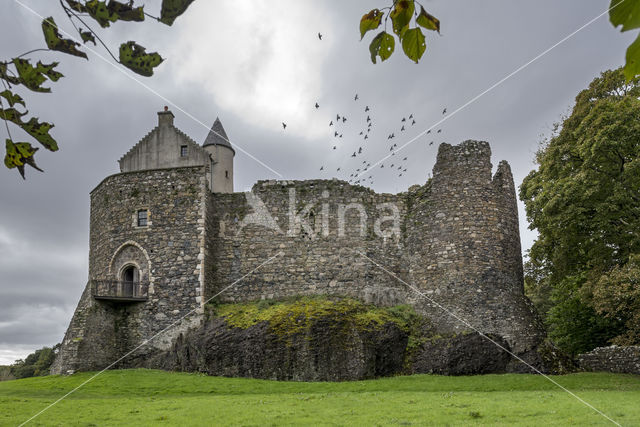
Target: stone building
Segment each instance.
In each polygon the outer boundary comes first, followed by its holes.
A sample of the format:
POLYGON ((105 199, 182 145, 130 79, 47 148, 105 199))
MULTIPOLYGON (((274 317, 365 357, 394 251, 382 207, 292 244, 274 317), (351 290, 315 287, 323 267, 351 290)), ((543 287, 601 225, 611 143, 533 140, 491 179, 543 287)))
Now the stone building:
POLYGON ((64 338, 53 373, 102 369, 136 348, 139 358, 149 351, 168 349, 179 334, 202 323, 205 302, 214 296, 223 303, 322 294, 349 296, 378 305, 412 304, 442 332, 464 332, 474 328, 503 337, 515 353, 523 355, 535 350, 545 335, 530 301, 524 296, 522 263, 515 189, 509 165, 503 160, 492 177, 491 152, 487 142, 467 141, 457 146, 440 145, 432 179, 401 194, 378 194, 367 188, 337 180, 258 181, 250 193, 233 193, 233 148, 218 118, 201 146, 175 127, 171 111, 158 112, 158 125, 119 160, 121 172, 106 178, 91 192, 89 279, 64 338), (364 254, 419 291, 420 295, 360 255, 364 254), (281 253, 273 262, 264 262, 281 253), (470 323, 462 324, 456 316, 470 323))

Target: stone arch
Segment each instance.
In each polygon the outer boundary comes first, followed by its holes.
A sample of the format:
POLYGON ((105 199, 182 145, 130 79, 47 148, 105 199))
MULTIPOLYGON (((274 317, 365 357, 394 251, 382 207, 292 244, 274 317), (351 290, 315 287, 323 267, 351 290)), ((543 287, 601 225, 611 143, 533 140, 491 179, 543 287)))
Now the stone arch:
POLYGON ((139 281, 148 281, 151 285, 153 281, 151 266, 151 261, 146 250, 141 245, 134 241, 130 240, 124 243, 117 248, 110 260, 108 273, 110 278, 114 280, 121 280, 122 275, 126 268, 133 266, 137 269, 138 277, 139 281))

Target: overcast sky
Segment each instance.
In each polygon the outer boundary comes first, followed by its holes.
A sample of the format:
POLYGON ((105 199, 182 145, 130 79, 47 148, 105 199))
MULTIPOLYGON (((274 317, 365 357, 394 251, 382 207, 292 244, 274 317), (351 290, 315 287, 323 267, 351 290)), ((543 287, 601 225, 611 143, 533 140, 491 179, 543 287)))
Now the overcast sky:
MULTIPOLYGON (((445 106, 450 114, 437 138, 421 137, 403 150, 407 171, 401 178, 386 169, 375 170, 372 187, 379 192, 398 192, 427 181, 440 142, 456 144, 467 139, 487 140, 492 146, 494 168, 502 158, 511 164, 517 187, 534 165, 532 161, 540 140, 572 105, 576 94, 602 71, 620 66, 635 34, 620 34, 604 16, 457 113, 451 113, 607 9, 610 0, 425 0, 424 7, 442 21, 442 35, 427 34, 427 50, 420 64, 414 64, 398 49, 386 63, 372 65, 367 47, 374 34, 359 42, 358 24, 362 14, 374 7, 385 7, 391 0, 343 1, 250 0, 242 2, 197 0, 171 28, 151 21, 143 24, 118 23, 100 34, 115 53, 120 43, 132 39, 167 58, 152 78, 139 77, 114 64, 104 49, 96 47, 87 60, 43 51, 30 56, 44 62, 59 61, 64 78, 52 85, 52 94, 35 94, 20 90, 32 114, 56 125, 52 132, 61 147, 57 153, 38 151, 37 159, 45 174, 27 168, 26 182, 15 172, 0 167, 0 364, 8 364, 40 347, 60 342, 88 277, 89 192, 105 177, 118 171, 117 160, 157 124, 157 111, 167 104, 176 116, 175 125, 201 144, 215 118, 219 116, 235 149, 235 191, 249 190, 257 179, 348 178, 356 163, 349 155, 363 145, 365 159, 373 164, 388 153, 387 135, 394 132, 400 146, 442 119, 445 106), (337 129, 344 135, 337 144, 328 123, 338 113, 349 119, 337 129), (368 142, 357 134, 366 127, 364 107, 369 105, 373 126, 368 142), (401 118, 413 113, 417 124, 400 133, 401 118), (267 164, 270 171, 244 152, 267 164)), ((62 30, 73 31, 57 3, 50 0, 3 0, 0 9, 0 57, 4 60, 44 45, 39 16, 53 16, 62 30)), ((523 250, 529 248, 534 237, 519 206, 523 250)), ((146 1, 146 11, 156 15, 161 1, 146 1)), ((14 127, 11 134, 20 141, 29 138, 14 127)))

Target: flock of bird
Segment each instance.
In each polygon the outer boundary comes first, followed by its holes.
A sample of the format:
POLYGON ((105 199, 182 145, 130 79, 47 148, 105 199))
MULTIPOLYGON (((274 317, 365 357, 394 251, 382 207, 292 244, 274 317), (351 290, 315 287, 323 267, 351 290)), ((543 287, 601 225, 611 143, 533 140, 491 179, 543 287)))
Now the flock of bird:
MULTIPOLYGON (((391 131, 386 138, 389 144, 389 152, 384 161, 379 161, 372 166, 372 162, 365 157, 369 140, 375 138, 372 132, 374 121, 371 117, 372 113, 369 105, 365 105, 363 110, 366 116, 358 133, 354 134, 363 141, 354 145, 347 143, 340 144, 345 134, 351 141, 351 136, 346 133, 352 129, 346 128, 348 120, 345 114, 336 113, 334 122, 333 116, 328 124, 331 136, 335 141, 331 146, 331 150, 336 150, 342 145, 351 145, 352 154, 347 154, 346 158, 351 167, 347 171, 344 165, 336 167, 336 172, 348 173, 348 182, 357 185, 367 184, 374 185, 373 168, 392 170, 401 178, 408 170, 408 156, 396 160, 395 155, 399 148, 397 143, 391 143, 396 136, 396 132, 400 135, 418 123, 413 113, 402 117, 399 121, 400 129, 391 131), (353 158, 362 158, 361 162, 353 165, 353 158)), ((318 170, 325 173, 329 172, 329 168, 322 164, 318 170)), ((315 110, 321 110, 320 104, 316 101, 314 105, 315 110)), ((357 102, 360 98, 357 92, 352 101, 357 102)), ((429 147, 435 144, 435 138, 428 142, 429 147)), ((432 134, 432 129, 428 129, 424 136, 432 134)), ((447 115, 447 108, 442 109, 442 115, 447 115)), ((287 124, 282 122, 283 131, 287 129, 287 124)), ((441 128, 434 133, 437 134, 443 133, 441 128)), ((318 32, 318 38, 322 41, 322 34, 318 32)), ((408 140, 399 142, 404 143, 408 142, 408 140)), ((355 123, 349 120, 349 124, 355 123)), ((374 144, 382 144, 381 141, 374 144)))

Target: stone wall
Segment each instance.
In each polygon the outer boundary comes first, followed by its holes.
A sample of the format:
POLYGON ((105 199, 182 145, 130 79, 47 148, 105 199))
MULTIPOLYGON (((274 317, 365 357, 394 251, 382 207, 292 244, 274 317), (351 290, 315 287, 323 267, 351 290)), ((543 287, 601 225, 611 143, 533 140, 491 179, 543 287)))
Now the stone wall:
MULTIPOLYGON (((504 338, 516 355, 534 352, 544 337, 544 329, 530 301, 524 296, 522 264, 515 190, 509 165, 502 161, 492 177, 491 151, 487 142, 467 141, 457 146, 441 144, 432 179, 401 194, 378 194, 367 188, 336 180, 282 181, 258 181, 250 193, 210 193, 208 186, 209 166, 162 169, 123 173, 106 178, 92 193, 89 280, 117 279, 125 267, 134 265, 143 281, 149 281, 149 300, 122 305, 93 299, 89 282, 68 329, 54 372, 82 369, 99 369, 173 323, 195 308, 199 312, 150 344, 157 350, 168 348, 179 333, 200 322, 202 303, 217 295, 217 301, 232 302, 321 294, 355 297, 367 303, 386 306, 409 303, 428 318, 440 333, 456 333, 476 330, 504 338), (136 216, 139 209, 148 212, 148 226, 137 227, 136 216), (363 255, 384 267, 379 268, 363 255)), ((143 349, 134 357, 145 357, 143 349)))
POLYGON ((205 292, 207 298, 223 290, 280 252, 282 256, 264 265, 220 295, 220 300, 229 302, 262 299, 281 299, 292 295, 323 294, 350 296, 379 305, 391 305, 410 302, 431 318, 443 332, 478 330, 503 336, 515 352, 521 353, 535 348, 544 336, 542 325, 523 290, 522 264, 515 190, 510 169, 506 162, 501 162, 493 178, 488 142, 467 141, 457 146, 441 145, 431 181, 398 195, 378 194, 369 189, 335 180, 289 181, 259 181, 249 194, 214 194, 209 201, 212 232, 207 234, 207 246, 211 254, 205 292), (362 256, 358 252, 364 254, 404 281, 417 287, 423 295, 419 295, 362 256), (399 219, 395 230, 392 221, 384 221, 394 207, 399 219), (442 307, 471 323, 465 324, 444 311, 442 307), (340 217, 344 214, 345 226, 341 228, 340 217))
POLYGON ((599 371, 619 373, 627 373, 640 375, 640 346, 615 346, 601 347, 595 349, 590 352, 578 355, 578 361, 580 369, 587 371, 599 371))
MULTIPOLYGON (((205 166, 188 168, 155 170, 116 174, 107 178, 91 192, 91 213, 89 283, 83 294, 64 339, 59 360, 54 369, 56 373, 77 370, 101 369, 141 343, 169 326, 194 309, 201 311, 204 270, 205 196, 208 192, 205 166), (119 274, 125 265, 133 265, 139 268, 141 281, 149 281, 148 301, 123 303, 93 299, 91 292, 91 280, 120 280, 119 274), (148 214, 148 226, 137 227, 136 216, 138 210, 146 210, 148 214)), ((148 344, 158 348, 167 348, 175 336, 200 320, 200 314, 195 314, 148 344)))

